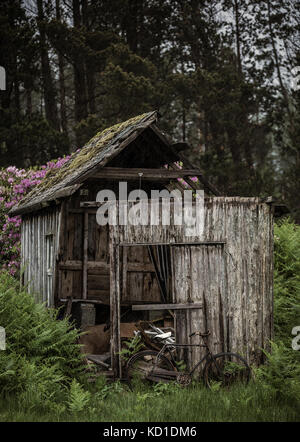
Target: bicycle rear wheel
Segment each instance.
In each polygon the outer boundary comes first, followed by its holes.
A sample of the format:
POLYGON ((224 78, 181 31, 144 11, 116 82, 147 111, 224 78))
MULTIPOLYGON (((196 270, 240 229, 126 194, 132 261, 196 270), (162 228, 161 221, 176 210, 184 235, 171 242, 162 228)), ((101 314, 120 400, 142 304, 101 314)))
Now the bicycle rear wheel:
POLYGON ((145 350, 135 354, 129 359, 127 363, 126 370, 127 381, 130 387, 133 382, 145 381, 160 382, 169 382, 173 377, 176 378, 175 372, 176 373, 175 369, 173 365, 169 359, 162 354, 157 361, 158 352, 151 350, 145 350))
POLYGON ((203 377, 206 385, 210 388, 217 383, 223 387, 229 387, 237 383, 247 384, 250 380, 251 372, 250 368, 246 360, 241 356, 235 353, 226 352, 213 355, 208 359, 205 365, 203 373, 203 377))

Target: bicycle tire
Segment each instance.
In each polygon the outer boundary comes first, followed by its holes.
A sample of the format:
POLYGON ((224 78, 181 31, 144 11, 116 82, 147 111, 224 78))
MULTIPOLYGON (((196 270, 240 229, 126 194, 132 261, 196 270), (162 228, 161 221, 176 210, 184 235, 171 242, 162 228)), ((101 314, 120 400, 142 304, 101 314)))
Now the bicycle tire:
POLYGON ((156 358, 159 352, 152 350, 144 350, 137 353, 130 358, 127 363, 126 368, 126 379, 129 386, 132 387, 132 380, 135 375, 137 378, 140 373, 140 380, 147 380, 148 372, 138 368, 139 362, 143 362, 144 366, 154 367, 154 365, 157 367, 172 371, 176 371, 175 367, 169 359, 165 356, 161 354, 157 364, 155 364, 156 358))
POLYGON ((211 355, 206 362, 203 372, 203 376, 205 384, 208 388, 212 388, 213 383, 218 382, 223 387, 227 387, 234 384, 239 382, 245 384, 249 382, 251 375, 251 370, 246 360, 240 355, 236 353, 228 352, 225 352, 214 355, 211 355))

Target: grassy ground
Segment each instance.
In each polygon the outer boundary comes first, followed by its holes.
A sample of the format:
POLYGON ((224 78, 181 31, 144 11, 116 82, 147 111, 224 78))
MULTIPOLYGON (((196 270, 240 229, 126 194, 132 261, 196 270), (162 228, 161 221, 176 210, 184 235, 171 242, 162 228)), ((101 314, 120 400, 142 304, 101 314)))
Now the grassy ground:
POLYGON ((68 408, 42 412, 33 408, 21 409, 14 399, 4 400, 0 403, 0 421, 22 422, 31 421, 79 421, 112 422, 116 421, 127 422, 181 422, 244 422, 255 421, 259 422, 300 421, 300 405, 287 401, 281 401, 254 383, 250 383, 247 387, 237 386, 228 391, 224 390, 211 391, 199 385, 191 386, 186 389, 172 387, 163 385, 159 385, 154 388, 141 387, 132 392, 118 384, 117 387, 110 387, 105 398, 96 394, 92 395, 89 406, 80 411, 71 413, 68 408))

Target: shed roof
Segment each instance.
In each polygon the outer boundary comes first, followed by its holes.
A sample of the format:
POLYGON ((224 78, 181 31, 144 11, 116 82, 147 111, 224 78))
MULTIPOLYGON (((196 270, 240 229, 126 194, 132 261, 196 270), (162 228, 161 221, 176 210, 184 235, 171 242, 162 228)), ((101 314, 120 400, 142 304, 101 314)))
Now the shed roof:
POLYGON ((118 154, 139 135, 139 134, 153 123, 157 121, 158 115, 157 111, 152 111, 132 118, 122 123, 117 124, 98 133, 80 150, 72 154, 70 160, 64 164, 61 168, 49 170, 44 179, 28 194, 15 206, 10 210, 10 214, 17 215, 34 211, 43 208, 48 202, 71 195, 79 188, 87 177, 94 172, 97 168, 105 166, 108 162, 118 154))

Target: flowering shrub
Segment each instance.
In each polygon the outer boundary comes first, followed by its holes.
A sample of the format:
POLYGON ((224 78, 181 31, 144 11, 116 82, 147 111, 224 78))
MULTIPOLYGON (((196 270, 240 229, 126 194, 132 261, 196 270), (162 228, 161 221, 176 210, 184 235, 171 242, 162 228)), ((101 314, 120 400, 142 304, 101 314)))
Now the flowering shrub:
POLYGON ((20 266, 20 232, 21 218, 17 216, 12 217, 8 215, 10 208, 19 202, 25 195, 31 191, 33 187, 40 183, 48 171, 55 168, 59 168, 70 159, 70 156, 66 156, 55 161, 51 161, 39 168, 34 168, 27 170, 21 169, 11 166, 5 169, 0 169, 0 246, 0 267, 7 270, 12 275, 16 274, 20 266))

